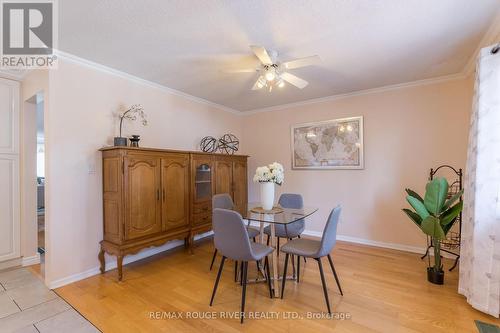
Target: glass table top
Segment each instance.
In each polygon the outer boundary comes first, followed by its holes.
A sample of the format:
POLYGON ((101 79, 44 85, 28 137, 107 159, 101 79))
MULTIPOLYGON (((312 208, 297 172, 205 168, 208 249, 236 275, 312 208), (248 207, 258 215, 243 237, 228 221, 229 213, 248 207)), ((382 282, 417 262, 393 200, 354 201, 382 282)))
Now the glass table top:
POLYGON ((311 215, 319 209, 315 207, 305 207, 301 209, 297 209, 285 208, 279 207, 283 210, 280 212, 270 214, 258 213, 251 210, 255 208, 262 206, 260 203, 248 203, 248 210, 244 216, 242 216, 243 218, 251 221, 282 224, 287 224, 292 223, 305 218, 311 215))

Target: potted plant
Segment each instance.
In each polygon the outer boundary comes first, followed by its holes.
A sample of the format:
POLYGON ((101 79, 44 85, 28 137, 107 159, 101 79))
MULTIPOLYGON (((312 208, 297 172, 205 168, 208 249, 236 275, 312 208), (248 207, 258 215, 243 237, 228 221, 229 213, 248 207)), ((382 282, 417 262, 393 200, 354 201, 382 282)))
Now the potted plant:
POLYGON ((275 162, 267 166, 258 167, 254 176, 253 181, 261 183, 261 205, 264 210, 270 210, 273 208, 274 200, 274 184, 282 185, 284 178, 284 173, 283 166, 279 163, 275 162))
POLYGON ((127 138, 122 137, 122 130, 123 120, 125 119, 129 120, 134 121, 136 120, 138 115, 142 120, 142 125, 145 126, 147 125, 146 115, 143 108, 141 104, 135 104, 125 111, 119 115, 120 120, 119 133, 120 136, 114 138, 114 146, 127 146, 127 138))
POLYGON ((440 254, 441 240, 445 239, 447 234, 455 222, 463 207, 463 201, 456 202, 463 195, 463 190, 449 197, 448 190, 449 186, 446 178, 436 178, 426 184, 426 190, 424 199, 415 192, 406 188, 407 195, 406 199, 415 211, 404 208, 403 210, 414 223, 427 235, 431 237, 434 250, 434 266, 427 268, 427 273, 428 281, 435 284, 443 284, 444 280, 444 273, 440 254))

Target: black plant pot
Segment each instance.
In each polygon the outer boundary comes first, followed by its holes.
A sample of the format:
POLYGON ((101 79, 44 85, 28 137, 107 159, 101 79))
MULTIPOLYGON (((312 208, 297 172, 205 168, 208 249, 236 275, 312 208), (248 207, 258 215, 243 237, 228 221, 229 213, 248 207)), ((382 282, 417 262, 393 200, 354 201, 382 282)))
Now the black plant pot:
POLYGON ((127 141, 129 140, 125 137, 114 137, 114 146, 127 146, 127 141))
POLYGON ((443 285, 444 281, 444 271, 436 271, 432 268, 434 267, 427 267, 427 275, 428 281, 434 284, 441 285, 443 285))

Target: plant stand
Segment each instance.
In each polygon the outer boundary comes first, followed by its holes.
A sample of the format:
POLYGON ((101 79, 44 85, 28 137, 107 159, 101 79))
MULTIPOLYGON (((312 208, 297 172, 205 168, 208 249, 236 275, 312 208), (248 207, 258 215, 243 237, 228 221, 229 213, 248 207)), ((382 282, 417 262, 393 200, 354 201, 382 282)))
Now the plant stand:
MULTIPOLYGON (((431 168, 429 175, 429 181, 433 180, 436 174, 440 171, 440 173, 444 173, 443 177, 449 178, 450 187, 449 188, 448 199, 463 188, 463 174, 462 169, 455 169, 454 167, 447 165, 441 165, 435 169, 431 168)), ((449 232, 449 236, 445 239, 441 241, 441 250, 456 257, 453 265, 448 271, 452 271, 458 264, 460 256, 461 227, 462 221, 462 213, 459 214, 458 219, 453 228, 457 225, 458 230, 449 232)), ((427 248, 425 254, 421 257, 422 261, 426 256, 430 262, 429 250, 434 247, 432 239, 427 235, 427 248)), ((461 196, 460 201, 464 200, 461 196)))

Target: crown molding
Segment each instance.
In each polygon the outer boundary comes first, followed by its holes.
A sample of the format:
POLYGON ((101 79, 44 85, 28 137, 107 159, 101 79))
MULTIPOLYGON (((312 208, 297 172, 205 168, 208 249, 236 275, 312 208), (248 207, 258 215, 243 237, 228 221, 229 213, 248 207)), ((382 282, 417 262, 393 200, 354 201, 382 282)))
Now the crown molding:
POLYGON ((237 115, 241 115, 241 112, 214 102, 185 93, 168 87, 148 80, 143 79, 134 75, 100 64, 77 56, 60 50, 56 50, 55 53, 60 59, 74 63, 118 77, 126 79, 142 85, 157 89, 186 99, 197 103, 210 106, 218 109, 227 112, 237 115))
POLYGON ((435 84, 455 80, 465 79, 466 76, 463 72, 434 78, 413 81, 404 83, 389 85, 346 93, 342 94, 339 94, 302 101, 263 108, 240 112, 245 116, 251 115, 264 112, 278 111, 301 106, 338 100, 353 97, 379 93, 412 87, 435 84))
POLYGON ((482 48, 500 42, 500 10, 498 10, 496 15, 492 23, 477 46, 475 50, 472 55, 471 55, 462 72, 467 76, 471 75, 474 72, 476 60, 479 53, 482 48))

